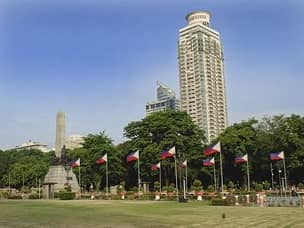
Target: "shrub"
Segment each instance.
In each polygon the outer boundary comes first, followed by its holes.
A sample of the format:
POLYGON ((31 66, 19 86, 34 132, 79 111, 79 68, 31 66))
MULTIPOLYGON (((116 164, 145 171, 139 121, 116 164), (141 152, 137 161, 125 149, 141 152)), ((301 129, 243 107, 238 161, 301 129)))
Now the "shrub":
POLYGON ((265 190, 269 190, 271 185, 267 180, 262 182, 263 186, 264 191, 265 190))
POLYGON ((20 195, 8 195, 8 199, 22 199, 22 196, 20 195))
POLYGON ((155 192, 160 191, 160 182, 156 181, 154 183, 154 190, 155 192))
POLYGON ((58 193, 60 200, 71 200, 75 199, 76 193, 74 192, 59 192, 59 195, 58 193))
POLYGON ((228 206, 229 204, 229 202, 225 199, 215 198, 211 200, 211 205, 216 206, 228 206))
POLYGON ((297 187, 300 188, 304 188, 304 184, 300 182, 301 183, 298 183, 297 187))
POLYGON ((9 191, 0 191, 0 198, 8 198, 9 193, 7 192, 9 191))
POLYGON ((228 185, 228 189, 234 189, 235 186, 233 182, 231 181, 229 181, 227 187, 228 185))
POLYGON ((207 190, 209 192, 214 192, 214 185, 208 185, 207 190))
POLYGON ((259 183, 255 184, 255 191, 260 192, 263 190, 263 185, 261 184, 257 184, 259 183))
POLYGON ((28 198, 29 199, 41 199, 41 194, 39 198, 39 194, 33 193, 35 194, 30 194, 28 198))
POLYGON ((200 180, 196 179, 195 179, 191 188, 193 190, 197 192, 201 191, 202 189, 203 188, 202 183, 200 180))

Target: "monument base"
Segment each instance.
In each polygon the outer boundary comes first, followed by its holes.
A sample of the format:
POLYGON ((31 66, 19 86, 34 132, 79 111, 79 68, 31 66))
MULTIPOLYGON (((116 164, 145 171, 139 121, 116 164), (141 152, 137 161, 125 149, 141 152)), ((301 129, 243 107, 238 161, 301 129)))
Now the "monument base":
POLYGON ((62 165, 52 165, 54 166, 50 166, 49 170, 46 176, 45 177, 43 187, 43 197, 46 198, 54 198, 54 193, 60 191, 58 190, 62 190, 69 185, 71 186, 73 192, 79 192, 80 190, 76 176, 73 172, 71 168, 67 168, 67 169, 62 165))

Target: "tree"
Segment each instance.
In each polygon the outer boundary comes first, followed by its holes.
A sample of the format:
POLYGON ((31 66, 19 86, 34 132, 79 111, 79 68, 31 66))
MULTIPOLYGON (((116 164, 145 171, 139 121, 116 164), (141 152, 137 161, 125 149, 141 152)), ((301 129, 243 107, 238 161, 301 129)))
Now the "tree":
MULTIPOLYGON (((97 165, 96 162, 97 159, 107 153, 108 159, 108 165, 109 185, 115 185, 119 184, 122 180, 124 169, 122 162, 122 157, 118 150, 114 146, 111 139, 103 132, 98 134, 90 134, 86 137, 84 139, 83 147, 76 149, 67 151, 67 156, 69 160, 75 160, 80 158, 81 162, 81 185, 88 190, 91 184, 97 189, 101 190, 105 188, 106 182, 106 165, 97 165)), ((78 170, 74 173, 78 176, 78 170)))
POLYGON ((257 151, 256 144, 256 135, 257 135, 255 127, 258 121, 254 119, 250 119, 247 121, 243 121, 240 123, 234 124, 226 129, 219 137, 221 144, 222 155, 224 175, 225 177, 225 182, 233 181, 235 184, 240 182, 244 185, 248 184, 247 183, 247 173, 246 166, 240 164, 236 165, 234 162, 235 157, 241 155, 248 154, 249 160, 249 166, 252 167, 251 165, 254 161, 254 157, 257 151))
MULTIPOLYGON (((202 130, 195 124, 187 113, 169 110, 164 112, 156 112, 149 115, 139 121, 129 123, 124 130, 124 135, 129 139, 128 146, 128 151, 125 151, 126 154, 132 151, 139 150, 140 154, 141 172, 142 180, 146 180, 152 182, 157 180, 157 176, 151 174, 150 165, 154 164, 160 160, 160 155, 161 151, 169 149, 175 145, 177 158, 178 162, 182 162, 184 159, 188 159, 189 181, 195 177, 199 171, 195 171, 201 167, 200 160, 202 153, 202 144, 205 140, 202 130)), ((175 182, 174 173, 174 159, 173 158, 162 161, 162 171, 167 185, 175 182)), ((135 173, 131 173, 131 179, 136 180, 135 173)), ((136 164, 134 164, 133 170, 136 170, 136 164)))
POLYGON ((32 149, 28 150, 11 150, 1 153, 0 157, 0 161, 3 166, 5 170, 1 169, 1 184, 3 187, 9 185, 9 178, 11 186, 16 188, 20 188, 23 186, 23 182, 26 187, 32 187, 36 186, 38 179, 42 180, 47 173, 52 156, 52 153, 44 153, 38 150, 32 149))

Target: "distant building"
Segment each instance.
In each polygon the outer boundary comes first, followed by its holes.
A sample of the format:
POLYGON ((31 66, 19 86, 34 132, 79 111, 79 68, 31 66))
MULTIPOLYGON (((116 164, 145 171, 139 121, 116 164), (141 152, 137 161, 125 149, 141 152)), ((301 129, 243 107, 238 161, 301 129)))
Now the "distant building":
POLYGON ((158 83, 157 94, 157 101, 149 102, 146 105, 146 115, 148 115, 154 112, 163 111, 170 109, 178 111, 180 110, 180 101, 177 99, 174 91, 168 87, 162 84, 158 83))
POLYGON ((42 144, 38 142, 36 142, 29 140, 29 141, 22 144, 12 149, 20 150, 29 149, 27 150, 31 149, 35 149, 39 150, 43 152, 48 152, 51 150, 47 148, 47 145, 42 144))
POLYGON ((77 148, 81 148, 82 147, 82 143, 84 143, 84 139, 83 136, 79 135, 71 135, 70 137, 66 138, 65 145, 67 149, 71 149, 72 150, 77 148))

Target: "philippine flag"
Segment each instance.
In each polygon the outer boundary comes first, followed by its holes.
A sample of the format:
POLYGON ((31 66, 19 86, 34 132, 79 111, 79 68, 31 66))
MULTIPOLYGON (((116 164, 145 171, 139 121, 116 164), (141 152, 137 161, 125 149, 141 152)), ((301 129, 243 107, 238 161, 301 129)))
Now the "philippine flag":
POLYGON ((215 163, 214 157, 213 157, 203 160, 203 166, 213 166, 215 163))
POLYGON ((167 151, 163 151, 161 154, 161 159, 165 159, 171 157, 173 157, 175 155, 176 151, 175 150, 175 146, 173 147, 169 150, 167 151))
POLYGON ((212 145, 205 150, 204 153, 205 156, 210 156, 215 154, 221 151, 221 147, 220 142, 215 143, 217 144, 212 145))
POLYGON ((271 153, 270 155, 270 159, 274 161, 279 160, 283 160, 284 158, 284 151, 282 151, 278 153, 271 153))
POLYGON ((159 163, 151 165, 151 169, 152 171, 156 171, 156 170, 160 169, 161 166, 160 161, 159 163))
POLYGON ((181 164, 181 168, 186 168, 187 166, 187 160, 186 160, 181 164))
POLYGON ((248 155, 247 154, 245 155, 236 157, 235 160, 235 162, 236 164, 241 163, 248 162, 248 155))
POLYGON ((127 156, 127 162, 135 161, 139 159, 139 151, 135 151, 137 152, 132 153, 127 156))
POLYGON ((77 159, 77 160, 70 163, 70 166, 74 168, 76 167, 80 167, 80 158, 77 159))
POLYGON ((105 154, 105 155, 101 157, 96 160, 96 164, 101 164, 99 165, 106 163, 107 161, 107 154, 105 154))

